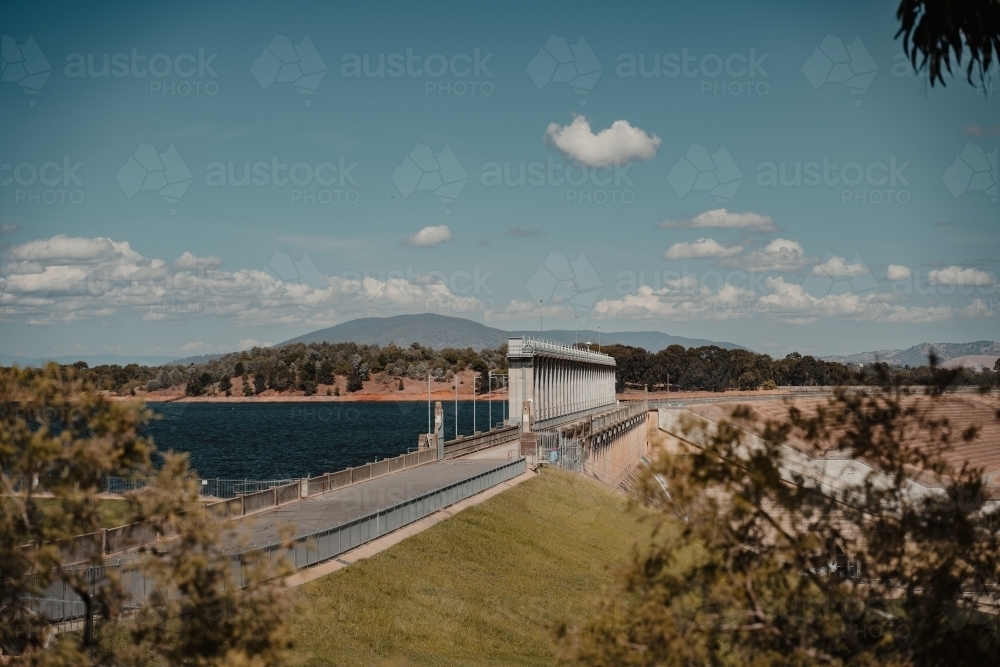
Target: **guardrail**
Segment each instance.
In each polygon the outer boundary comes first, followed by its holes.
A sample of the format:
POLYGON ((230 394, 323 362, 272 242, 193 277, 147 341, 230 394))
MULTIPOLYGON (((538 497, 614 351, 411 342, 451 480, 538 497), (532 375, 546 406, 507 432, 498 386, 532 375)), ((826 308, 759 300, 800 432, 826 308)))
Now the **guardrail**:
MULTIPOLYGON (((222 556, 230 561, 235 581, 241 587, 245 585, 244 568, 267 561, 269 577, 278 574, 278 564, 284 559, 296 569, 306 568, 328 560, 430 515, 440 510, 518 476, 526 471, 526 459, 520 458, 418 496, 368 513, 323 529, 295 536, 289 549, 280 544, 252 545, 243 552, 222 556)), ((128 598, 123 607, 124 611, 135 609, 145 603, 154 589, 154 582, 143 574, 135 562, 85 568, 88 580, 93 582, 94 591, 112 576, 119 581, 128 598)), ((81 598, 61 580, 56 580, 37 597, 27 600, 30 608, 54 623, 66 622, 81 618, 84 612, 81 598)))
MULTIPOLYGON (((207 509, 222 519, 232 519, 267 510, 305 498, 325 493, 357 483, 436 460, 436 451, 424 450, 332 473, 309 479, 281 480, 281 485, 272 485, 262 490, 205 505, 207 509)), ((70 564, 88 561, 96 554, 107 556, 119 553, 147 544, 163 537, 147 524, 140 522, 97 531, 93 533, 76 536, 60 543, 64 561, 70 564)))
POLYGON ((477 434, 471 436, 461 436, 454 440, 444 442, 445 459, 455 458, 517 440, 519 435, 519 426, 510 426, 477 434))

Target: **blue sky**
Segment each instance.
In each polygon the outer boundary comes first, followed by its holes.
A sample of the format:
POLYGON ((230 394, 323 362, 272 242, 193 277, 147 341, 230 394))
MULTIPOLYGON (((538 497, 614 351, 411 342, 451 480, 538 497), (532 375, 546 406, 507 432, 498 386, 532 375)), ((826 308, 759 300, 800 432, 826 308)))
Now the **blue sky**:
POLYGON ((357 317, 427 311, 469 317, 500 328, 573 327, 576 321, 607 331, 648 329, 738 343, 762 352, 826 354, 996 338, 998 227, 996 151, 1000 138, 995 76, 988 96, 959 79, 931 90, 905 63, 895 34, 894 3, 679 3, 415 4, 334 6, 324 3, 100 4, 38 2, 9 7, 3 23, 5 75, 0 90, 0 219, 4 257, 0 295, 0 351, 18 355, 207 353, 285 339, 357 317))

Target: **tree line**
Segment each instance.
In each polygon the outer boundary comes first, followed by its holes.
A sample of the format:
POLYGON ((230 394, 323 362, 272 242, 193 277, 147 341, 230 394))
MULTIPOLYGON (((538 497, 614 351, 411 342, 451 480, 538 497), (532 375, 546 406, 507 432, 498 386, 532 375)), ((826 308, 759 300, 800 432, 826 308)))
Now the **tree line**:
MULTIPOLYGON (((628 388, 646 388, 652 391, 661 390, 682 391, 774 388, 778 386, 830 386, 877 385, 883 370, 907 385, 929 385, 940 379, 943 370, 926 365, 915 368, 909 366, 895 367, 883 362, 859 365, 827 361, 793 352, 780 359, 743 349, 726 349, 716 346, 685 348, 680 345, 672 345, 656 353, 638 347, 611 345, 601 349, 616 359, 618 391, 628 388)), ((996 382, 996 371, 962 369, 956 373, 947 373, 952 383, 986 387, 996 382)))
MULTIPOLYGON (((438 350, 416 343, 403 347, 392 344, 384 347, 351 343, 301 343, 269 348, 256 347, 199 363, 153 367, 134 364, 89 366, 81 361, 66 367, 98 389, 121 395, 180 387, 193 396, 216 392, 239 396, 253 396, 270 389, 280 392, 298 390, 312 396, 321 385, 335 385, 335 376, 345 377, 347 392, 359 391, 375 374, 401 389, 407 380, 425 380, 429 376, 437 382, 450 382, 456 373, 471 369, 482 375, 477 390, 482 392, 488 387, 487 373, 507 370, 506 344, 495 349, 447 348, 438 350)), ((930 385, 942 371, 926 365, 914 368, 891 366, 883 362, 859 365, 828 361, 794 352, 780 359, 746 350, 707 346, 688 348, 674 344, 658 352, 625 345, 608 345, 601 350, 617 360, 617 391, 632 388, 654 391, 707 391, 744 390, 782 386, 839 386, 876 384, 883 369, 907 385, 930 385)), ((986 387, 996 383, 998 371, 963 369, 954 376, 953 383, 986 387)))

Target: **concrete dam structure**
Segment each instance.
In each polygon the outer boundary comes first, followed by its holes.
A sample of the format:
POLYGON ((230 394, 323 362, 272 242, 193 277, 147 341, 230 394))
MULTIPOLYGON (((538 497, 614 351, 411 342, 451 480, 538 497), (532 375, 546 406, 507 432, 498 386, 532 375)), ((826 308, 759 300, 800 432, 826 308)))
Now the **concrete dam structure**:
POLYGON ((534 457, 536 462, 550 463, 595 477, 610 485, 626 488, 634 470, 648 452, 647 425, 647 405, 645 401, 618 402, 616 396, 616 363, 613 357, 601 353, 527 337, 508 339, 509 393, 511 424, 519 426, 520 454, 534 457))
POLYGON ((615 381, 616 362, 612 356, 556 343, 524 337, 508 339, 509 395, 509 413, 513 419, 522 414, 524 404, 529 403, 531 420, 537 429, 557 423, 577 414, 610 408, 616 404, 615 381))

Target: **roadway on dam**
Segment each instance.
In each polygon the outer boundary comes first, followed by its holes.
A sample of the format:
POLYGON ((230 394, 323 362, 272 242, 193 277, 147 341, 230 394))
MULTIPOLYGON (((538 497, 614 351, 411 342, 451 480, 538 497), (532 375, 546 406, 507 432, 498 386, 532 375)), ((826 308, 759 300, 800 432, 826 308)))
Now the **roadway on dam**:
POLYGON ((224 537, 221 545, 228 550, 246 550, 278 542, 282 539, 282 534, 301 535, 313 533, 394 505, 486 472, 508 462, 508 456, 505 452, 493 454, 497 458, 455 459, 434 462, 379 477, 242 518, 232 524, 235 534, 224 537))

